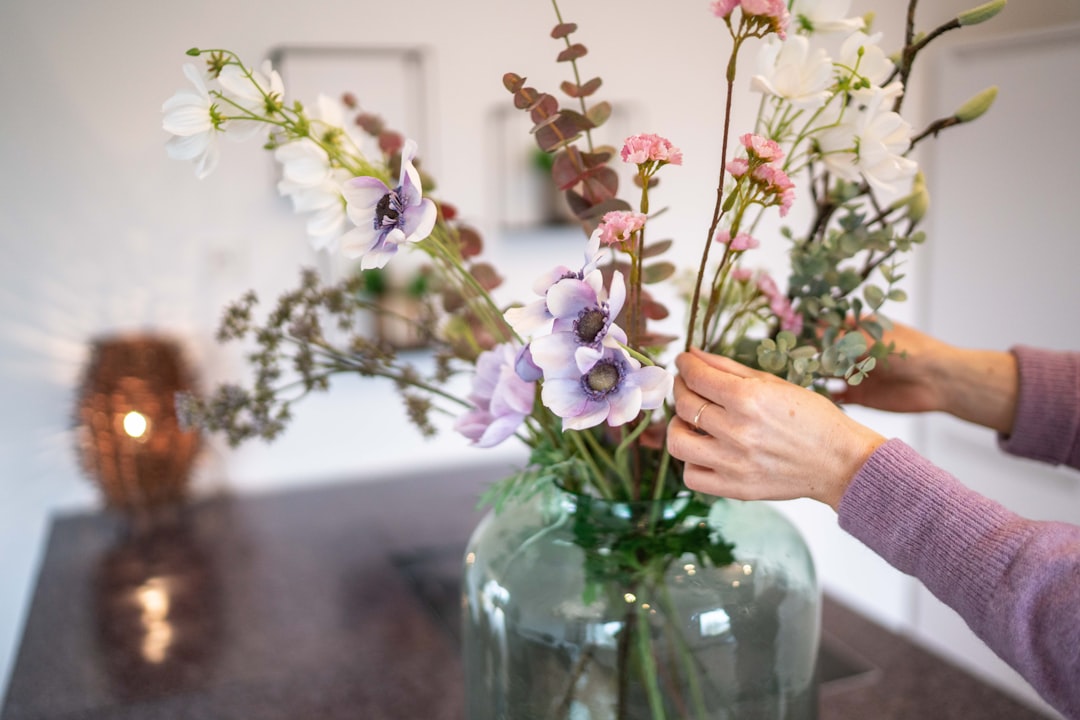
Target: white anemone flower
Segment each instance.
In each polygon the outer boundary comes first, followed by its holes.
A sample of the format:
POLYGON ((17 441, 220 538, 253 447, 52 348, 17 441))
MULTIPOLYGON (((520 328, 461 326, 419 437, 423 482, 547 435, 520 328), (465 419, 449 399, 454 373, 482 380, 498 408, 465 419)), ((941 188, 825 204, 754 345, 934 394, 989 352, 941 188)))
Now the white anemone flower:
POLYGON ((863 177, 876 192, 895 193, 899 182, 913 178, 918 164, 902 155, 910 148, 911 126, 899 114, 888 109, 888 104, 895 95, 895 88, 891 85, 885 88, 871 88, 855 92, 840 124, 822 133, 818 139, 823 152, 823 159, 829 170, 838 176, 853 182, 863 177))
POLYGON ((194 91, 188 89, 179 91, 163 103, 163 129, 174 135, 166 142, 166 149, 170 159, 193 160, 196 164, 196 177, 202 180, 215 169, 219 158, 218 136, 222 131, 222 121, 204 80, 193 64, 183 65, 183 71, 194 87, 194 91))
POLYGON ((279 193, 290 198, 295 213, 312 213, 306 224, 306 232, 313 247, 317 250, 330 248, 336 239, 344 233, 346 226, 345 200, 342 191, 343 183, 351 177, 346 170, 331 168, 328 154, 309 138, 303 138, 278 147, 274 152, 274 156, 282 165, 282 178, 277 185, 279 193))
MULTIPOLYGON (((289 197, 297 213, 311 213, 306 224, 306 233, 315 250, 332 249, 337 239, 344 234, 347 225, 346 204, 342 188, 351 176, 345 169, 332 167, 329 154, 311 138, 301 138, 275 148, 274 156, 282 165, 282 177, 277 186, 280 194, 289 197)), ((315 129, 321 124, 343 133, 344 114, 341 105, 320 94, 317 102, 318 116, 315 129)))
MULTIPOLYGON (((315 250, 333 249, 336 240, 345 232, 347 224, 346 205, 342 190, 344 184, 352 175, 340 168, 332 169, 328 167, 317 182, 299 183, 289 178, 290 174, 303 176, 296 168, 296 164, 291 162, 292 168, 278 184, 279 193, 290 198, 294 211, 298 213, 310 213, 305 226, 307 237, 315 250)), ((288 144, 277 149, 298 150, 302 154, 311 149, 322 151, 313 143, 307 139, 288 144)), ((275 150, 275 156, 282 160, 282 155, 275 150)), ((283 160, 287 169, 291 164, 283 160)), ((300 164, 307 164, 301 159, 300 164)))
POLYGON ((833 65, 824 48, 811 49, 809 40, 805 36, 793 35, 782 41, 774 37, 762 45, 757 58, 759 73, 752 78, 751 86, 755 91, 783 98, 798 109, 818 109, 830 98, 830 90, 833 80, 833 65))
MULTIPOLYGON (((248 70, 236 64, 228 64, 220 72, 218 80, 225 93, 225 97, 239 105, 245 111, 260 118, 273 116, 284 101, 284 89, 282 80, 278 72, 273 70, 269 61, 265 61, 261 70, 248 70)), ((228 134, 231 139, 242 140, 248 139, 261 130, 267 129, 268 125, 258 120, 248 120, 237 118, 229 123, 228 134)))
POLYGON ((790 12, 797 26, 812 33, 843 33, 864 29, 865 21, 860 17, 849 18, 850 0, 795 0, 790 12))
POLYGON ((889 59, 879 44, 882 34, 876 33, 870 37, 860 30, 851 34, 842 44, 839 61, 843 69, 838 72, 846 74, 852 69, 857 68, 858 75, 867 79, 873 85, 881 85, 893 71, 895 67, 894 63, 889 59), (860 48, 863 54, 859 57, 860 48))

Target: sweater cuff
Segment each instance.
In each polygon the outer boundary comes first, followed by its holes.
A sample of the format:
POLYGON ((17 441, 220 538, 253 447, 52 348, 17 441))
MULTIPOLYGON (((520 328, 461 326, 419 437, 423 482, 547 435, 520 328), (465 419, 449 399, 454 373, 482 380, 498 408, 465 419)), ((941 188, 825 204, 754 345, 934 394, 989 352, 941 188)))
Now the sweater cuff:
POLYGON ((1006 569, 1015 548, 1024 541, 1024 532, 1015 522, 1016 516, 999 504, 968 489, 950 474, 932 464, 899 439, 891 439, 877 449, 854 477, 838 507, 840 526, 901 571, 919 578, 937 597, 959 611, 971 623, 979 622, 995 589, 996 581, 1006 569))
POLYGON ((1018 346, 1010 349, 1017 360, 1019 379, 1019 391, 1012 435, 999 434, 998 441, 1001 449, 1014 455, 1056 465, 1065 464, 1080 468, 1080 361, 1080 354, 1049 351, 1025 346, 1018 346))

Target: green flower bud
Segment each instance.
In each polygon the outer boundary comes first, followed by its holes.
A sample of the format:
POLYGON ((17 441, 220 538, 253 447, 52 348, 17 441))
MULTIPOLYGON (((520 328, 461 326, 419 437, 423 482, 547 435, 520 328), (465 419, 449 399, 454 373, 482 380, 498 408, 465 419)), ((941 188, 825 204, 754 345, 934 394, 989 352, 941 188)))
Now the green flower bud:
POLYGON ((995 100, 998 92, 998 86, 992 86, 975 95, 961 106, 955 113, 955 117, 961 122, 969 122, 975 120, 986 112, 991 106, 995 100))
POLYGON ((186 51, 186 55, 194 57, 200 56, 201 52, 198 47, 193 47, 186 51))
POLYGON ((906 208, 905 215, 913 224, 917 224, 924 218, 929 206, 930 199, 925 180, 925 176, 922 171, 918 171, 913 179, 911 193, 897 200, 890 206, 890 210, 897 210, 901 208, 906 208))
POLYGON ((871 32, 872 25, 875 19, 876 15, 875 11, 869 11, 863 15, 862 18, 864 22, 864 32, 869 35, 871 32))
POLYGON ((1006 6, 1006 0, 991 0, 991 1, 960 14, 957 18, 958 23, 962 26, 968 26, 978 24, 986 21, 997 15, 1006 6))
POLYGON ((929 193, 926 186, 925 177, 921 170, 916 173, 913 183, 912 191, 907 204, 907 217, 913 223, 917 223, 921 221, 925 215, 928 209, 930 201, 929 193))

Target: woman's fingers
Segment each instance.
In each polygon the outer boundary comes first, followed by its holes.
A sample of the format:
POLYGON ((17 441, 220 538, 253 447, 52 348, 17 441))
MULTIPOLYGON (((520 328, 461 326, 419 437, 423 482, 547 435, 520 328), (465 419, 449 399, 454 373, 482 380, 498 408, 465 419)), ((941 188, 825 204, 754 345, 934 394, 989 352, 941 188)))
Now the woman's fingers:
POLYGON ((674 394, 676 415, 680 418, 692 429, 698 429, 712 435, 716 427, 715 422, 720 420, 718 414, 724 411, 723 405, 708 397, 700 395, 688 387, 681 375, 676 377, 674 394))
POLYGON ((692 347, 687 354, 699 360, 703 363, 709 366, 739 377, 753 377, 757 371, 729 358, 724 356, 707 353, 697 348, 692 347))

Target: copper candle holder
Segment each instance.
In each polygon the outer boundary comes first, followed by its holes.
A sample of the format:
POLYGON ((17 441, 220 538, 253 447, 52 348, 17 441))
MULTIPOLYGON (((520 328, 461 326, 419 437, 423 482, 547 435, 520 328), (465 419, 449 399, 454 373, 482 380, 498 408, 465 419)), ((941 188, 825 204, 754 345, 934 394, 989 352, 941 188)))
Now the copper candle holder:
POLYGON ((82 467, 99 487, 107 507, 141 518, 183 503, 187 496, 190 474, 200 446, 198 431, 181 428, 176 414, 175 397, 177 393, 192 390, 192 378, 177 341, 156 335, 139 334, 104 337, 93 341, 89 360, 79 389, 76 410, 78 451, 82 467))

